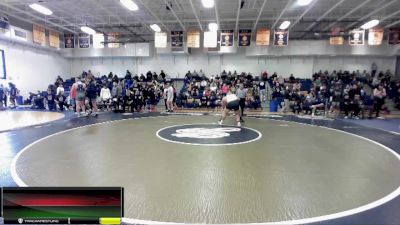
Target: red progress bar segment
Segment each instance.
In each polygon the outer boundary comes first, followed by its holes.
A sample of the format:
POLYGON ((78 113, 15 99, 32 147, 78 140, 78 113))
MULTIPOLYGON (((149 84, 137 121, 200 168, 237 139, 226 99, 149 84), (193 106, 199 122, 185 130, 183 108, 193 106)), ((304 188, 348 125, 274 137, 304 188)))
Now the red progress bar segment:
POLYGON ((30 194, 20 194, 7 194, 3 200, 4 206, 121 206, 121 199, 117 197, 113 196, 103 195, 95 195, 90 196, 84 195, 61 195, 39 194, 34 195, 30 194))

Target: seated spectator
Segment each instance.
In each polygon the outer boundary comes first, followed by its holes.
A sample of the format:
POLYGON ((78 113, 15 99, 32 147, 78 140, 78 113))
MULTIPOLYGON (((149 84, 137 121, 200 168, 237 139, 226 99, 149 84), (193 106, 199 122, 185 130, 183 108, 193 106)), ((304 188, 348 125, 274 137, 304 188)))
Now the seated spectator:
POLYGON ((316 96, 312 102, 312 105, 310 106, 312 110, 312 116, 315 116, 315 113, 317 109, 321 109, 324 110, 325 108, 325 100, 323 95, 321 94, 320 94, 316 96))
POLYGON ((56 107, 55 94, 53 94, 51 90, 48 90, 47 93, 46 97, 46 101, 48 108, 49 111, 56 111, 56 107))
POLYGON ((102 104, 106 106, 107 108, 107 110, 108 112, 111 101, 111 93, 109 89, 106 85, 103 85, 103 86, 100 92, 100 98, 102 102, 102 104))
POLYGON ((379 84, 377 88, 375 88, 373 92, 374 100, 374 110, 376 113, 376 118, 384 119, 382 118, 384 117, 380 117, 380 114, 379 114, 382 109, 383 104, 384 106, 386 95, 386 90, 383 86, 382 84, 379 84))
POLYGON ((123 98, 123 108, 122 110, 124 114, 126 111, 126 107, 128 107, 133 114, 134 110, 134 105, 135 107, 134 101, 134 97, 132 93, 131 95, 131 91, 128 90, 126 93, 126 94, 123 98))

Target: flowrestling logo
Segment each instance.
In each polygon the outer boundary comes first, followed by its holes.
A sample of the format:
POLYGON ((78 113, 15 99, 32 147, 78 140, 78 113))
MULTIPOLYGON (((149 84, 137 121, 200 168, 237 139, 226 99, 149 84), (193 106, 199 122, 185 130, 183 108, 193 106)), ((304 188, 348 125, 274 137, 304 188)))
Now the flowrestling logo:
POLYGON ((171 135, 173 136, 182 138, 185 137, 189 138, 208 139, 213 139, 226 137, 230 136, 231 131, 232 132, 239 132, 242 130, 239 128, 188 128, 184 129, 180 129, 175 131, 177 132, 171 135))
POLYGON ((185 125, 177 125, 164 128, 157 131, 156 135, 161 139, 165 141, 182 144, 197 145, 204 145, 213 146, 226 145, 243 144, 258 140, 262 136, 261 133, 256 130, 250 128, 244 127, 239 127, 223 125, 211 124, 189 124, 185 125))

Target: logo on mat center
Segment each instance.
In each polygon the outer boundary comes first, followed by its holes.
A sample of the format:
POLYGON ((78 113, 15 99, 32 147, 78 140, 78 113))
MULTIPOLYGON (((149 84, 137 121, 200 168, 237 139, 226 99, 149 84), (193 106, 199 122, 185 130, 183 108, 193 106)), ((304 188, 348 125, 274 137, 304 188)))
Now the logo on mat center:
POLYGON ((238 127, 222 125, 222 126, 215 124, 188 124, 186 125, 177 125, 164 128, 158 130, 156 135, 161 139, 165 141, 182 144, 197 145, 206 145, 211 146, 226 145, 243 144, 258 140, 262 136, 261 133, 256 130, 250 128, 242 127, 238 127))

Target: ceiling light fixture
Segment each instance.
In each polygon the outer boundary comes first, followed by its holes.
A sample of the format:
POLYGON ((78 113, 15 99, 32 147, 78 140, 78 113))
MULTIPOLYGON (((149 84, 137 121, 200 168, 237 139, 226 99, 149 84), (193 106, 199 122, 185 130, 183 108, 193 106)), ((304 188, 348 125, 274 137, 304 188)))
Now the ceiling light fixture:
POLYGON ((131 0, 120 0, 121 4, 125 6, 127 8, 132 11, 137 11, 139 9, 136 3, 135 3, 131 0))
POLYGON ((210 8, 214 7, 214 0, 202 0, 202 3, 205 8, 210 8))
POLYGON ((45 15, 51 15, 54 13, 51 10, 41 5, 34 3, 35 4, 30 4, 29 7, 40 13, 44 14, 45 15))
POLYGON ((312 1, 313 0, 298 0, 297 3, 298 5, 303 6, 309 5, 312 1))
POLYGON ((371 20, 362 25, 361 28, 365 30, 368 29, 370 29, 378 25, 380 21, 375 19, 373 20, 371 20))
POLYGON ((209 23, 208 27, 210 31, 217 31, 218 29, 218 24, 214 23, 209 23))
POLYGON ((161 30, 161 29, 157 24, 154 24, 150 25, 150 28, 155 32, 160 32, 161 30))
POLYGON ((81 29, 82 32, 92 35, 96 34, 96 31, 93 29, 87 26, 82 26, 81 29))
POLYGON ((279 27, 279 29, 284 30, 288 28, 290 26, 291 22, 289 21, 286 21, 282 22, 282 23, 279 27))

